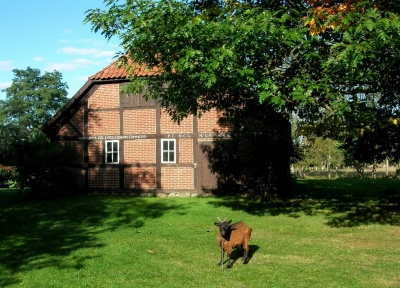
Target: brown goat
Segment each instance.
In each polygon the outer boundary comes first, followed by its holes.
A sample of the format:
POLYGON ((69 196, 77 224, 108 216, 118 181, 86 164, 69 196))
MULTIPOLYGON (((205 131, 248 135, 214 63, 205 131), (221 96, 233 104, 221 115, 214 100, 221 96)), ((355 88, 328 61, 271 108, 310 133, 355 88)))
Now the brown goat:
POLYGON ((249 246, 248 246, 252 230, 246 223, 242 222, 238 222, 231 225, 232 220, 226 222, 227 217, 223 221, 217 217, 218 221, 213 224, 219 228, 217 241, 217 245, 221 248, 221 259, 218 265, 223 265, 224 255, 225 251, 227 251, 227 264, 226 268, 231 268, 232 266, 230 260, 233 248, 242 247, 244 251, 243 262, 245 264, 248 262, 249 258, 248 259, 249 246))

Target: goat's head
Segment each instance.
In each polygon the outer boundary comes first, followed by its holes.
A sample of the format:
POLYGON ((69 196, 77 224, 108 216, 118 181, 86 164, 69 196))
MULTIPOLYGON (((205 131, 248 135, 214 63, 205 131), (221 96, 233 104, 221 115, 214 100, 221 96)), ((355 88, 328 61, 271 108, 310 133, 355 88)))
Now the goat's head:
POLYGON ((217 218, 218 222, 215 222, 214 225, 218 227, 221 235, 224 236, 226 235, 229 229, 229 226, 232 221, 233 220, 226 221, 227 217, 222 221, 218 216, 217 218))

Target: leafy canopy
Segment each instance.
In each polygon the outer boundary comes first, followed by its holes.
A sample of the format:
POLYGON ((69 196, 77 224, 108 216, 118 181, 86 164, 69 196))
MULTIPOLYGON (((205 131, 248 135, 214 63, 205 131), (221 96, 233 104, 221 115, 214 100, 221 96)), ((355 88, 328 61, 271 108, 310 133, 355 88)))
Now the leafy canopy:
MULTIPOLYGON (((94 31, 99 31, 107 37, 119 36, 124 50, 120 55, 128 55, 136 63, 159 68, 159 80, 149 82, 151 95, 157 98, 161 97, 162 104, 177 118, 200 113, 212 107, 228 107, 237 101, 226 101, 226 95, 231 95, 232 90, 239 91, 242 97, 255 97, 262 102, 266 101, 279 110, 296 110, 302 118, 313 119, 315 115, 332 110, 340 117, 351 110, 350 101, 360 93, 369 94, 373 92, 382 94, 379 100, 390 109, 397 102, 399 55, 399 28, 400 22, 395 3, 388 1, 284 1, 179 1, 169 0, 155 1, 151 0, 127 1, 121 5, 118 0, 107 0, 109 10, 94 9, 87 11, 86 21, 91 23, 94 31), (163 83, 169 83, 168 89, 164 87, 163 83)), ((139 89, 133 84, 131 90, 139 89)))
MULTIPOLYGON (((308 45, 301 45, 307 29, 298 23, 303 15, 293 7, 281 7, 278 3, 261 5, 253 3, 226 1, 222 2, 186 2, 169 0, 155 1, 150 0, 138 1, 128 1, 122 4, 113 0, 107 2, 109 6, 108 12, 95 9, 87 11, 86 22, 90 22, 93 26, 94 31, 100 31, 107 37, 119 36, 124 50, 121 54, 130 56, 135 62, 150 68, 158 67, 160 76, 147 82, 151 97, 160 98, 162 104, 178 120, 190 114, 196 115, 215 107, 224 110, 241 105, 249 98, 256 98, 261 101, 267 101, 279 109, 288 104, 290 99, 303 104, 307 102, 307 96, 293 89, 294 81, 284 75, 291 74, 301 75, 307 64, 297 66, 298 55, 308 49, 308 45), (169 83, 166 88, 163 83, 169 83)), ((135 85, 127 86, 134 92, 139 89, 136 80, 135 85)))
MULTIPOLYGON (((132 58, 135 63, 158 69, 160 75, 144 82, 132 76, 133 84, 126 87, 129 92, 137 92, 144 85, 148 85, 149 97, 158 98, 176 121, 190 114, 199 115, 203 112, 215 107, 230 113, 241 107, 245 107, 248 100, 254 99, 282 114, 296 113, 306 124, 312 125, 318 135, 339 138, 347 144, 364 142, 363 137, 368 134, 369 159, 377 159, 383 154, 399 158, 392 152, 399 144, 399 136, 400 50, 400 8, 396 0, 292 1, 265 0, 261 1, 245 0, 241 1, 193 0, 182 1, 166 0, 130 0, 122 2, 115 0, 107 0, 108 10, 91 9, 87 12, 85 21, 91 23, 94 31, 99 31, 107 37, 119 37, 124 50, 120 55, 132 58), (379 141, 378 137, 384 137, 389 145, 380 145, 380 150, 373 149, 379 141), (377 134, 377 130, 391 132, 377 134)), ((122 57, 121 65, 127 64, 126 58, 122 57)), ((359 144, 357 149, 365 149, 359 144)))

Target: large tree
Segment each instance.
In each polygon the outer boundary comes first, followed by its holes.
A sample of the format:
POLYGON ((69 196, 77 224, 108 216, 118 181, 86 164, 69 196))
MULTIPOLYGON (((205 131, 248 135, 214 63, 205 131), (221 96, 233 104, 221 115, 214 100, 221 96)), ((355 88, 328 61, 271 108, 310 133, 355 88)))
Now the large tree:
MULTIPOLYGON (((293 153, 291 145, 288 111, 280 109, 281 99, 268 92, 275 85, 264 73, 275 75, 280 87, 284 86, 286 65, 292 54, 291 43, 301 40, 300 33, 288 33, 286 27, 294 27, 301 17, 299 13, 290 14, 288 6, 284 11, 278 2, 259 4, 269 8, 259 10, 250 8, 246 3, 232 2, 210 2, 148 1, 127 1, 121 5, 116 1, 108 1, 109 11, 89 10, 85 21, 92 22, 95 31, 100 29, 107 37, 120 36, 123 47, 121 65, 127 64, 128 69, 135 69, 143 65, 158 69, 158 76, 146 80, 133 78, 133 84, 127 86, 127 92, 138 92, 145 85, 149 96, 160 100, 161 104, 170 114, 174 120, 178 121, 191 114, 200 116, 204 112, 214 108, 224 111, 224 120, 233 123, 232 146, 239 150, 231 150, 222 166, 238 168, 235 172, 219 171, 219 175, 235 175, 233 182, 240 182, 265 198, 278 194, 282 195, 288 193, 289 178, 289 160, 293 153), (273 99, 260 104, 260 97, 273 99), (287 34, 286 43, 282 43, 282 34, 287 34), (281 127, 272 127, 277 123, 282 123, 281 127), (234 160, 236 165, 226 165, 234 160), (269 18, 273 19, 271 24, 269 18)), ((307 28, 297 27, 301 30, 307 28)))
MULTIPOLYGON (((246 0, 238 1, 196 0, 179 1, 171 0, 127 0, 122 3, 117 0, 106 0, 108 10, 91 9, 87 12, 86 21, 91 23, 94 31, 99 31, 107 37, 119 37, 124 50, 121 54, 121 64, 133 70, 143 65, 158 69, 158 76, 145 81, 132 77, 132 85, 126 86, 128 92, 137 92, 146 84, 150 97, 158 98, 173 118, 178 121, 190 114, 199 115, 213 107, 225 111, 228 118, 234 115, 252 114, 237 112, 249 109, 257 111, 265 108, 265 113, 277 112, 280 117, 288 118, 294 112, 306 123, 313 124, 319 134, 323 136, 340 136, 345 139, 350 135, 358 135, 367 129, 372 120, 378 125, 398 125, 388 119, 398 119, 399 91, 399 82, 400 21, 396 1, 336 1, 246 0), (255 99, 260 105, 253 105, 255 99)), ((242 124, 252 122, 244 120, 242 124)))
POLYGON ((68 87, 66 83, 62 81, 62 75, 59 71, 50 72, 46 72, 42 75, 40 70, 28 67, 26 70, 13 69, 14 77, 11 86, 3 90, 6 94, 6 100, 0 100, 0 128, 1 138, 5 146, 14 141, 27 139, 47 121, 63 106, 68 102, 67 91, 68 87))

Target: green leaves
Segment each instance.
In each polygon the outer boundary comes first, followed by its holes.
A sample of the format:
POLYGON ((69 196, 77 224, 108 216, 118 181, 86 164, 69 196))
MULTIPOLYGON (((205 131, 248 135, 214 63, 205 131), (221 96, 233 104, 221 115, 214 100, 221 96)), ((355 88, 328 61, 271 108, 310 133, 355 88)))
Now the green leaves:
MULTIPOLYGON (((161 103, 177 121, 190 114, 196 115, 213 108, 230 112, 255 99, 259 103, 282 113, 298 113, 301 118, 310 122, 320 121, 326 128, 341 125, 351 131, 373 118, 368 115, 384 118, 400 118, 398 108, 400 88, 400 21, 399 12, 388 4, 376 0, 373 7, 369 1, 357 1, 348 10, 312 18, 311 7, 295 1, 286 1, 282 4, 272 1, 260 2, 250 1, 216 1, 132 0, 125 3, 121 1, 109 1, 108 11, 93 9, 87 12, 85 21, 96 31, 101 31, 106 37, 117 36, 125 49, 121 54, 127 53, 137 63, 159 68, 162 73, 157 77, 162 80, 148 82, 152 97, 160 99, 161 103)), ((335 136, 343 137, 343 130, 335 136)))
POLYGON ((46 72, 42 76, 39 70, 28 67, 26 70, 13 69, 14 74, 14 78, 11 86, 5 89, 6 95, 6 100, 0 101, 1 108, 0 113, 1 128, 0 132, 8 142, 17 139, 17 140, 26 139, 36 130, 40 129, 43 124, 47 121, 63 106, 67 103, 68 99, 66 90, 68 87, 66 83, 62 82, 62 77, 61 73, 57 71, 51 72, 46 72))

